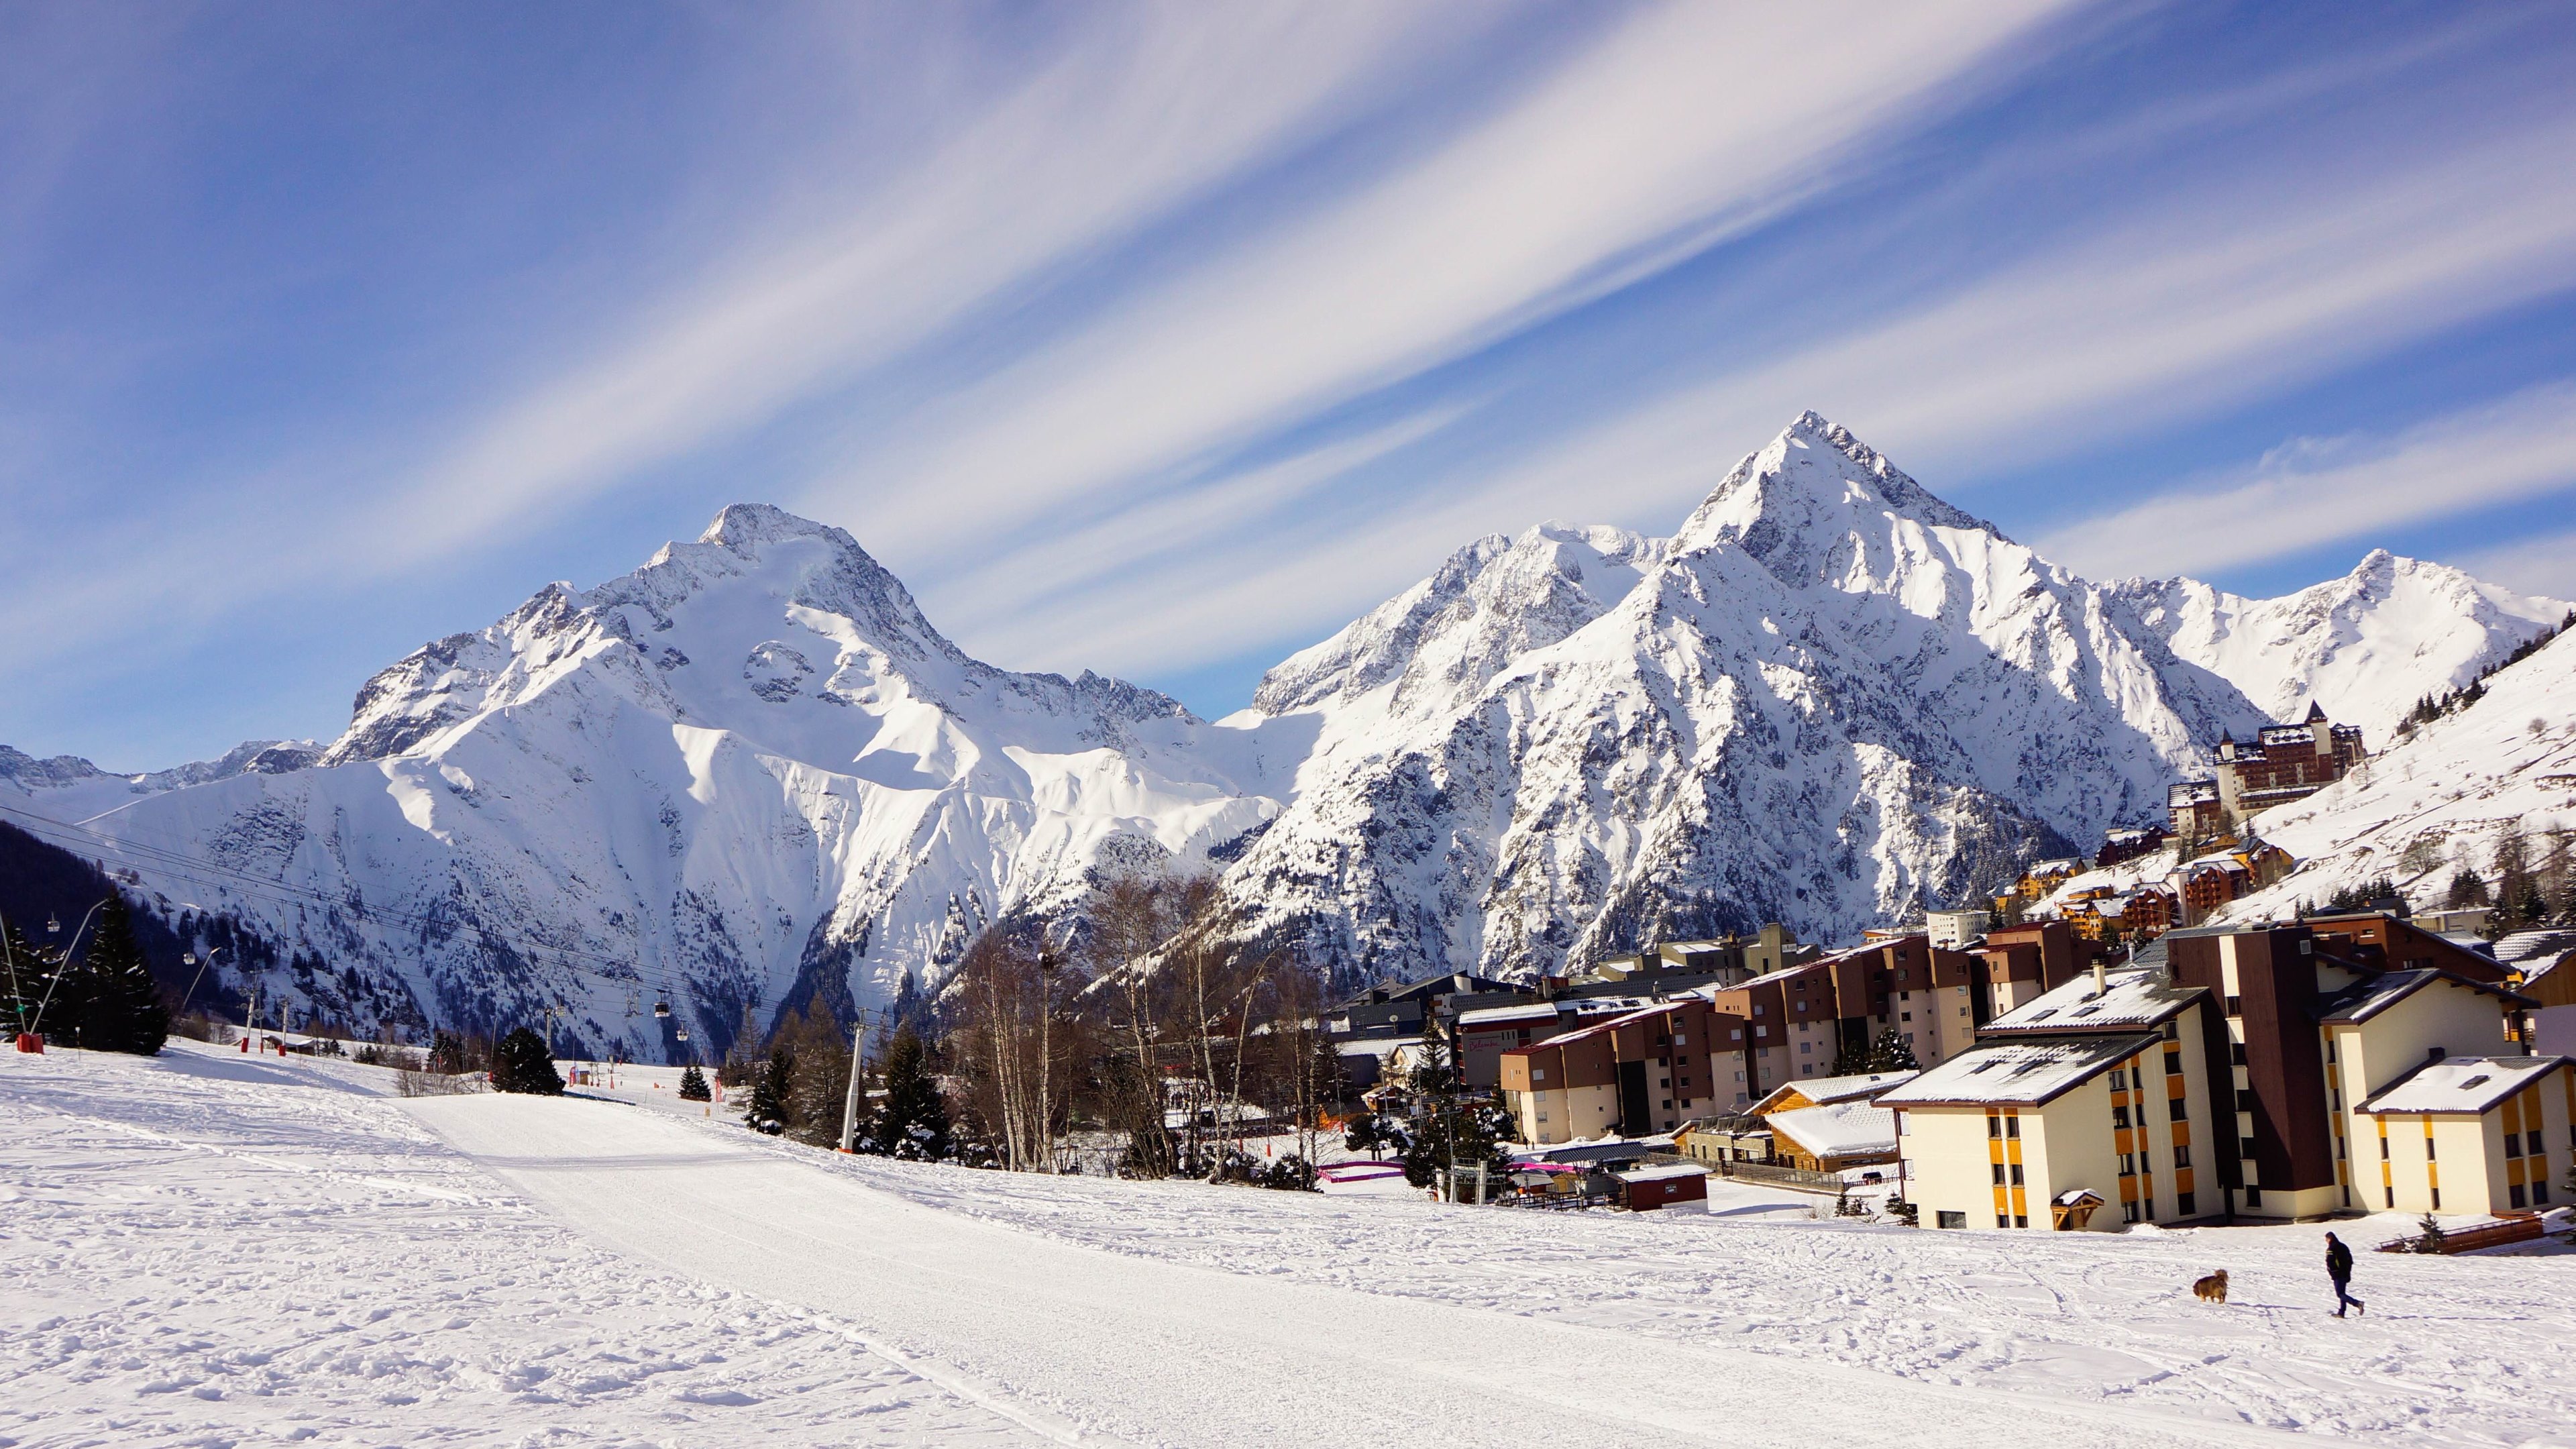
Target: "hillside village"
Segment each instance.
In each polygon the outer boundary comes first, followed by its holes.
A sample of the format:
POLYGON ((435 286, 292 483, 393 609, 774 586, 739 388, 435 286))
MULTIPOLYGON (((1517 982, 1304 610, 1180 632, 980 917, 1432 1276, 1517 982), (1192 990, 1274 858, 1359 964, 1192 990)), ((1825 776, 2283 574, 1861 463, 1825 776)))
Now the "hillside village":
MULTIPOLYGON (((2312 706, 2304 720, 2214 742, 2212 776, 2174 782, 2165 819, 2109 831, 2093 856, 2039 860, 1986 901, 1836 948, 1800 943, 1776 924, 1751 937, 1665 941, 1524 990, 1459 976, 1369 992, 1331 1018, 1340 1050, 1377 1081, 1401 1083, 1423 1055, 1453 1054, 1469 1090, 1492 1093, 1510 1127, 1512 1195, 1653 1209, 1706 1192, 1693 1175, 1783 1184, 1929 1228, 2103 1230, 2138 1224, 2286 1222, 2385 1212, 2419 1216, 2431 1240, 2459 1248, 2534 1235, 2576 1195, 2576 935, 2565 831, 2535 850, 2509 831, 2494 883, 2417 847, 2416 908, 2392 878, 2297 904, 2286 919, 2242 908, 2297 877, 2301 862, 2264 836, 2265 814, 2371 770, 2363 732, 2312 706), (2446 1214, 2485 1225, 2442 1233, 2446 1214)), ((2440 717, 2430 701, 2406 729, 2440 717)))

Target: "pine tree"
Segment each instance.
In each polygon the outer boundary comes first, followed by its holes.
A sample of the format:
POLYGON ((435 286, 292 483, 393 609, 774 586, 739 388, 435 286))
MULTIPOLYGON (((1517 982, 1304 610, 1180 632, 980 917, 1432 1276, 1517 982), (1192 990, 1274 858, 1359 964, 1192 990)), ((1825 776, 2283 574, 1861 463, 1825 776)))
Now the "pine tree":
POLYGON ((904 1158, 939 1161, 952 1156, 951 1126, 947 1108, 929 1064, 926 1044, 908 1020, 899 1026, 887 1046, 881 1065, 885 1098, 868 1137, 871 1151, 904 1158))
POLYGON ((543 1038, 530 1028, 520 1027, 509 1033, 495 1049, 491 1071, 491 1085, 496 1092, 552 1095, 561 1095, 565 1084, 554 1065, 543 1038))
POLYGON ((12 1038, 30 1029, 51 974, 50 965, 26 939, 15 921, 0 919, 0 1030, 12 1038))
POLYGON ((1873 1073, 1908 1072, 1920 1070, 1920 1065, 1911 1045, 1892 1027, 1882 1031, 1870 1049, 1865 1071, 1873 1073))
POLYGON ((782 1134, 788 1126, 789 1099, 793 1090, 794 1062, 792 1053, 783 1045, 772 1049, 765 1068, 753 1087, 745 1118, 746 1125, 759 1132, 773 1136, 782 1134))
POLYGON ((691 1064, 685 1069, 678 1088, 678 1095, 682 1100, 698 1102, 711 1101, 711 1092, 705 1076, 697 1065, 691 1064))
POLYGON ((2483 880, 2464 865, 2455 875, 2448 889, 2446 909, 2463 909, 2489 906, 2492 898, 2483 880))
POLYGON ((72 1021, 78 1042, 89 1049, 155 1055, 167 1039, 169 1016, 135 935, 129 910, 120 894, 104 902, 87 950, 77 968, 84 983, 72 1021))
POLYGON ((2529 910, 2538 894, 2538 882, 2530 870, 2528 842, 2519 830, 2507 829, 2500 836, 2495 855, 2497 875, 2494 900, 2498 909, 2495 924, 2499 930, 2508 931, 2530 924, 2537 917, 2529 910))

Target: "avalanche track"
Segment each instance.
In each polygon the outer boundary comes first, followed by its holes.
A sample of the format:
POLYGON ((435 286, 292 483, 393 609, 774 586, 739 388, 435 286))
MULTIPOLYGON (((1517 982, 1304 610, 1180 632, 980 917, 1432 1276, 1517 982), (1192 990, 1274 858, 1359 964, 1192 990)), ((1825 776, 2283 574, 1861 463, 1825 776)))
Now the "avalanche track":
POLYGON ((1880 1374, 1481 1310, 1252 1276, 1085 1248, 906 1200, 759 1143, 731 1141, 688 1120, 609 1103, 480 1096, 406 1104, 453 1145, 601 1243, 667 1270, 826 1313, 911 1369, 1061 1442, 1318 1445, 1557 1442, 1574 1425, 1588 1442, 1680 1442, 1805 1449, 1819 1442, 1870 1442, 1898 1428, 1916 1446, 2053 1442, 2145 1447, 2289 1441, 2289 1433, 1921 1384, 1880 1374))

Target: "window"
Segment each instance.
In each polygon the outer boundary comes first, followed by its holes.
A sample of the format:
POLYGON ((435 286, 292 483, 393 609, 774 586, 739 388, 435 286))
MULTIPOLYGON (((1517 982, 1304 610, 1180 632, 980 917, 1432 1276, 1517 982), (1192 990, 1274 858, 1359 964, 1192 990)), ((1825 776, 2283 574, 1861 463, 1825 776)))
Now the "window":
POLYGON ((1741 1040, 1743 1034, 1740 1028, 1730 1030, 1730 1040, 1741 1040))
POLYGON ((1965 1211, 1953 1211, 1943 1210, 1936 1213, 1936 1226, 1941 1229, 1965 1229, 1965 1211))
POLYGON ((2006 1186, 2006 1180, 2005 1164, 1997 1162, 1991 1164, 1992 1185, 1997 1186, 2006 1186))
POLYGON ((2262 1206, 2261 1197, 2261 1190, 2259 1185, 2249 1181, 2246 1185, 2246 1206, 2250 1209, 2258 1209, 2262 1206))
POLYGON ((2256 1139, 2249 1137, 2242 1137, 2240 1141, 2240 1158, 2252 1160, 2257 1154, 2256 1149, 2256 1139))
POLYGON ((2009 1115, 2004 1118, 2006 1138, 2016 1139, 2020 1137, 2018 1118, 2013 1115, 2009 1115))
POLYGON ((1530 1074, 1531 1081, 1544 1081, 1546 1077, 1545 1068, 1532 1068, 1530 1074))
POLYGON ((2230 1016, 2239 1016, 2242 1012, 2242 1001, 2240 995, 2228 995, 2225 999, 2225 1013, 2230 1016))
POLYGON ((2121 1154, 2119 1158, 2118 1174, 2123 1177, 2134 1176, 2136 1172, 2134 1154, 2121 1154))
POLYGON ((2432 1208, 2437 1209, 2441 1206, 2441 1200, 2439 1188, 2437 1186, 2430 1189, 2430 1204, 2432 1208))
POLYGON ((2248 1065, 2246 1045, 2240 1041, 2231 1042, 2230 1055, 2231 1064, 2238 1066, 2248 1065))
POLYGON ((2524 1187, 2518 1184, 2510 1186, 2509 1193, 2511 1206, 2515 1208, 2522 1208, 2526 1206, 2526 1196, 2524 1187))
POLYGON ((2386 1207, 2393 1210, 2394 1206, 2394 1193, 2393 1186, 2386 1188, 2385 1203, 2386 1207))
POLYGON ((2183 1074, 2182 1056, 2178 1048, 2169 1047, 2164 1054, 2164 1063, 2166 1074, 2173 1076, 2179 1076, 2183 1074))
POLYGON ((2180 1214, 2187 1217, 2195 1214, 2196 1209, 2195 1196, 2193 1192, 2185 1191, 2177 1194, 2177 1207, 2180 1214))
POLYGON ((2509 1158, 2521 1156, 2520 1137, 2518 1133, 2506 1133, 2504 1139, 2504 1155, 2509 1158))
POLYGON ((2024 1184, 2024 1168, 2021 1163, 2008 1164, 2011 1185, 2020 1186, 2024 1184))
POLYGON ((2013 1222, 2013 1226, 2019 1228, 2027 1228, 2029 1224, 2028 1216, 2024 1215, 2015 1215, 2013 1222))
POLYGON ((2002 1134, 2002 1119, 1998 1116, 1990 1114, 1987 1118, 1990 1138, 2000 1138, 2002 1134))
POLYGON ((1812 1042, 1802 1041, 1799 1045, 1799 1050, 1801 1054, 1812 1054, 1812 1042))
POLYGON ((2545 1204, 2549 1203, 2548 1187, 2545 1179, 2535 1179, 2531 1186, 2532 1200, 2535 1205, 2545 1204))
POLYGON ((2006 1228, 2011 1225, 2009 1215, 1999 1210, 1995 1216, 1995 1226, 1999 1229, 2006 1228))
POLYGON ((2188 1106, 2185 1098, 2177 1096, 2169 1099, 2169 1119, 2178 1122, 2187 1121, 2188 1106))
POLYGON ((2436 1159, 2436 1144, 2433 1138, 2428 1135, 2425 1141, 2428 1162, 2436 1159))
POLYGON ((2127 1129, 2130 1125, 2129 1109, 2126 1105, 2114 1106, 2113 1113, 2113 1122, 2116 1129, 2127 1129))
POLYGON ((2110 1073, 2109 1082, 2110 1090, 2117 1092, 2127 1090, 2127 1078, 2125 1070, 2116 1069, 2110 1073))
POLYGON ((2187 1169, 2191 1166, 2190 1153, 2188 1145, 2178 1145, 2173 1148, 2174 1166, 2178 1169, 2187 1169))
POLYGON ((2250 1114, 2256 1110, 2256 1095, 2249 1089, 2239 1089, 2235 1095, 2237 1112, 2250 1114))

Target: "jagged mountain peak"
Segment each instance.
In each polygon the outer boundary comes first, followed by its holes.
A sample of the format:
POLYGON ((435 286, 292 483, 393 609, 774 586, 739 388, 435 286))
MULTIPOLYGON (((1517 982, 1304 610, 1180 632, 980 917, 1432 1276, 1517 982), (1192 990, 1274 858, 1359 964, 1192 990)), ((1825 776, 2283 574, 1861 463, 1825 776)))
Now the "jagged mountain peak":
POLYGON ((1682 525, 1674 540, 1678 550, 1696 552, 1730 544, 1763 561, 1782 577, 1815 572, 1845 539, 1884 537, 1892 523, 1979 532, 2003 539, 1999 529, 1937 497, 1839 424, 1807 410, 1766 445, 1741 460, 1682 525))

